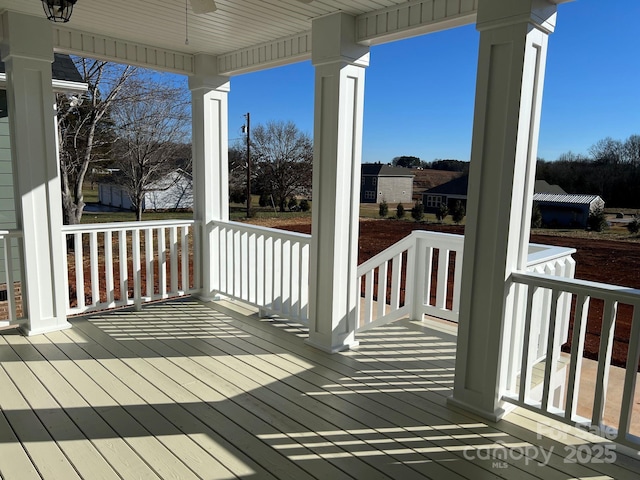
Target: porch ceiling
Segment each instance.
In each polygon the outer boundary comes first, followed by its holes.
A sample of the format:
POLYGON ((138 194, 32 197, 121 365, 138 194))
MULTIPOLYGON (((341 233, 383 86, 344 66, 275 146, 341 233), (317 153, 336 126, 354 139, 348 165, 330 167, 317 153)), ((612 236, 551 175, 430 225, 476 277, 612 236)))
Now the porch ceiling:
MULTIPOLYGON (((217 11, 207 14, 195 15, 188 6, 185 19, 185 0, 78 0, 69 24, 52 24, 56 51, 105 58, 188 74, 193 73, 193 54, 202 53, 218 56, 221 73, 230 74, 262 68, 309 58, 311 49, 311 19, 340 11, 358 16, 358 40, 363 43, 373 44, 474 22, 478 0, 441 0, 437 1, 363 0, 354 1, 318 0, 308 2, 303 0, 216 0, 217 11), (185 44, 186 35, 185 20, 188 22, 188 44, 185 44), (166 55, 176 57, 166 62, 166 55)), ((39 16, 43 15, 41 0, 0 0, 0 11, 4 9, 39 16)))

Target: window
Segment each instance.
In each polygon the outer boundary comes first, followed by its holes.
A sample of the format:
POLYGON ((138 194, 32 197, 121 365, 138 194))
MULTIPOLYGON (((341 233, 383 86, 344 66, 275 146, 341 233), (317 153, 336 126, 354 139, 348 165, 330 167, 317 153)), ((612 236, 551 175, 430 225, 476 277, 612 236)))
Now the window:
POLYGON ((364 186, 365 184, 366 179, 365 178, 363 175, 361 178, 361 185, 364 186))
POLYGON ((365 200, 373 200, 376 198, 375 193, 375 191, 366 191, 365 190, 364 195, 365 200))
POLYGON ((372 177, 372 185, 374 185, 374 187, 377 183, 377 177, 372 177))
POLYGON ((436 208, 440 206, 443 202, 443 197, 438 195, 428 195, 426 201, 426 206, 429 207, 436 208))

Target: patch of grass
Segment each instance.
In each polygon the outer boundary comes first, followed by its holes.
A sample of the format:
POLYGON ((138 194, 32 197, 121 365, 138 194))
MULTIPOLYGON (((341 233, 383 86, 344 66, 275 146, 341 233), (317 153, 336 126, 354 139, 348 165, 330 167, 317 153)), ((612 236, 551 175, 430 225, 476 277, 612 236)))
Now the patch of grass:
POLYGON ((96 183, 93 190, 88 182, 83 185, 83 195, 85 203, 97 203, 99 200, 99 193, 98 186, 96 183))

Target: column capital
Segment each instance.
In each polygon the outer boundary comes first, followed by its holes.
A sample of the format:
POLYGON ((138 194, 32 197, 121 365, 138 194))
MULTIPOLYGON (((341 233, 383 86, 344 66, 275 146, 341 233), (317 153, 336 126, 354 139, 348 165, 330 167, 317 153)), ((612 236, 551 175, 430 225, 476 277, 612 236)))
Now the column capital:
POLYGON ((204 54, 198 54, 194 56, 194 75, 189 77, 188 81, 189 87, 192 92, 198 90, 204 90, 208 91, 215 90, 226 92, 230 92, 230 77, 219 75, 218 70, 218 57, 204 54))
POLYGON ((356 43, 356 17, 342 12, 333 14, 324 16, 313 20, 312 25, 312 65, 317 66, 330 63, 345 63, 365 67, 369 66, 369 47, 356 43))
POLYGON ((54 59, 53 50, 53 39, 51 31, 51 23, 46 18, 22 14, 10 11, 3 11, 0 15, 0 55, 3 62, 15 57, 52 63, 54 59), (33 34, 39 32, 38 36, 33 34))
POLYGON ((529 24, 542 31, 548 34, 553 33, 556 23, 557 3, 550 0, 479 0, 476 27, 478 31, 482 31, 522 24, 529 24))

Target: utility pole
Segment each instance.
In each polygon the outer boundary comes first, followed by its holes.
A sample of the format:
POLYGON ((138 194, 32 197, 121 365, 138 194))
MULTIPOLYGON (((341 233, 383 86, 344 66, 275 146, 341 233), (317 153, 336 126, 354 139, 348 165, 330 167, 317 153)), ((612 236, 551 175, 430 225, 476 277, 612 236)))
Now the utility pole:
POLYGON ((250 114, 249 112, 245 114, 246 122, 246 144, 247 178, 246 182, 247 184, 246 218, 251 218, 251 170, 250 147, 250 114))

